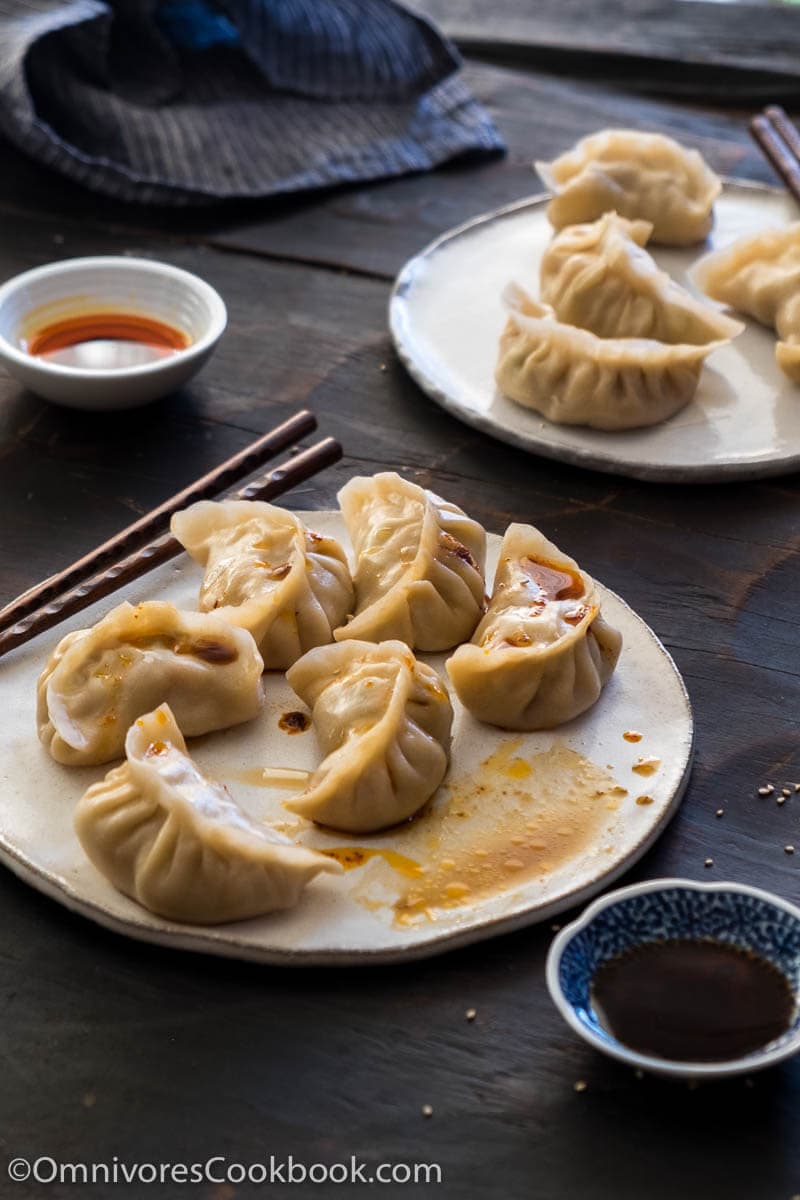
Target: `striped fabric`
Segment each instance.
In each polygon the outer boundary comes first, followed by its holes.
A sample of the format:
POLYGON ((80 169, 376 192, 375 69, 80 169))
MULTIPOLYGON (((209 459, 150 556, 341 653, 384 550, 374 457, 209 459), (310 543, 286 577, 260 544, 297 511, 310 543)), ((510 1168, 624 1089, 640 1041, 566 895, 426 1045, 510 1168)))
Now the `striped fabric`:
POLYGON ((183 205, 233 198, 259 197, 426 170, 467 151, 497 152, 503 145, 489 116, 459 80, 457 52, 427 21, 389 0, 51 0, 0 0, 0 131, 26 153, 85 186, 130 202, 183 205))

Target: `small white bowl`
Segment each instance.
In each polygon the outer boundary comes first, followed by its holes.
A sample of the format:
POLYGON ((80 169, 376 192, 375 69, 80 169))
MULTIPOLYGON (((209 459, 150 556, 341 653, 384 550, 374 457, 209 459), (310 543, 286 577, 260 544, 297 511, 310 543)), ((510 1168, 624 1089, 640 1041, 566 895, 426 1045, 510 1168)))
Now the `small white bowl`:
POLYGON ((565 927, 553 941, 547 958, 546 981, 551 997, 567 1023, 594 1048, 638 1069, 668 1077, 699 1080, 748 1074, 780 1062, 800 1051, 800 908, 762 889, 735 883, 702 883, 681 879, 661 879, 617 889, 594 901, 577 920, 565 927), (618 1040, 601 1023, 592 1006, 591 987, 595 973, 605 961, 646 942, 683 937, 718 940, 755 952, 774 965, 787 979, 796 997, 792 1023, 785 1033, 771 1043, 732 1060, 706 1062, 670 1060, 637 1052, 618 1040))
POLYGON ((198 371, 210 356, 226 327, 227 317, 224 301, 210 285, 188 272, 161 262, 138 258, 105 256, 69 259, 24 272, 0 286, 0 360, 11 375, 35 393, 60 405, 87 410, 116 410, 140 406, 176 390, 198 371), (182 330, 191 340, 189 346, 163 359, 134 366, 95 370, 60 364, 29 354, 24 348, 26 334, 39 325, 47 325, 85 312, 116 311, 148 317, 182 330))

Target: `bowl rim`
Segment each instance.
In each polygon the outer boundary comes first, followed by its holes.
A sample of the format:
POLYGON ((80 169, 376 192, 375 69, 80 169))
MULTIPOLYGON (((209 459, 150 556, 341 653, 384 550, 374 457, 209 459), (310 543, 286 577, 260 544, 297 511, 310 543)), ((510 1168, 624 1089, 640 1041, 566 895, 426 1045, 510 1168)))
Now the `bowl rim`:
MULTIPOLYGON (((665 877, 615 889, 595 899, 578 917, 563 928, 551 942, 546 961, 545 976, 550 997, 562 1016, 575 1032, 596 1049, 630 1066, 656 1074, 681 1078, 718 1078, 761 1070, 794 1055, 800 1048, 800 1026, 786 1042, 769 1049, 759 1049, 734 1059, 710 1062, 683 1061, 644 1054, 628 1047, 609 1034, 603 1039, 580 1020, 561 988, 559 970, 565 948, 578 933, 590 926, 601 913, 623 900, 633 896, 676 889, 711 894, 726 892, 752 896, 786 912, 800 925, 800 907, 762 888, 732 881, 702 882, 676 877, 665 877)), ((800 989, 795 989, 795 997, 800 1001, 800 989)))
POLYGON ((0 306, 21 287, 51 276, 68 275, 77 270, 96 269, 100 271, 136 269, 157 277, 169 277, 204 299, 208 306, 210 315, 208 327, 203 335, 188 346, 165 358, 148 363, 100 370, 54 363, 22 351, 0 332, 0 355, 27 369, 52 377, 85 381, 116 380, 150 376, 174 367, 178 363, 185 364, 203 356, 216 344, 227 326, 227 308, 221 296, 212 285, 193 273, 160 260, 126 255, 105 255, 76 257, 59 260, 21 272, 0 284, 0 306))

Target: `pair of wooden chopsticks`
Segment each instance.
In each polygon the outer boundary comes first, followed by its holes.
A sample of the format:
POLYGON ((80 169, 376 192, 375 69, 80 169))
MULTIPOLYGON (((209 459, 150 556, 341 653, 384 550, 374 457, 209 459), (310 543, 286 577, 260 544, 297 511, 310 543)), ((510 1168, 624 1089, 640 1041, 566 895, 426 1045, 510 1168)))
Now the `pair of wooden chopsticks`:
POLYGON ((796 200, 800 203, 800 132, 781 106, 770 106, 750 121, 750 131, 752 136, 796 200))
MULTIPOLYGON (((310 411, 302 410, 240 451, 225 462, 62 571, 40 583, 0 610, 0 656, 180 553, 184 547, 169 533, 163 533, 172 515, 195 501, 217 495, 318 427, 316 419, 310 411)), ((233 498, 243 500, 268 500, 279 496, 341 458, 343 449, 337 440, 328 436, 232 494, 233 498)))

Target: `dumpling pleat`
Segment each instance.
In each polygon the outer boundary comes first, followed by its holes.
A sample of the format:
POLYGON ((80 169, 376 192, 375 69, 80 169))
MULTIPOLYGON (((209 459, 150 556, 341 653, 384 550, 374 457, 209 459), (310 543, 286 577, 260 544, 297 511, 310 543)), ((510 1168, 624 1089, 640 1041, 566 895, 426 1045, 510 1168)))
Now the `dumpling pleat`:
POLYGON ((321 872, 338 873, 341 868, 329 858, 295 844, 267 827, 252 823, 221 786, 202 776, 186 753, 185 743, 169 708, 165 706, 135 721, 126 740, 126 762, 86 791, 75 812, 75 830, 89 858, 114 886, 160 916, 177 921, 211 924, 254 917, 296 904, 307 882, 321 872))
POLYGON ((485 534, 481 526, 454 505, 389 471, 369 478, 355 477, 339 492, 339 500, 356 555, 355 581, 356 603, 353 617, 334 633, 337 641, 354 639, 378 642, 400 639, 412 648, 433 652, 447 649, 471 636, 484 608, 485 534))
POLYGON ((661 134, 622 129, 606 129, 584 138, 572 149, 550 163, 536 163, 537 169, 554 196, 547 209, 549 220, 557 229, 597 219, 607 212, 614 211, 631 220, 643 220, 652 224, 654 240, 671 245, 691 245, 706 237, 713 224, 713 205, 721 190, 721 182, 696 150, 686 148, 673 139, 661 134))
POLYGON ((459 699, 473 716, 487 723, 514 730, 552 729, 574 718, 595 703, 613 671, 621 649, 621 636, 602 619, 592 579, 532 526, 511 525, 502 543, 492 599, 471 643, 461 646, 447 662, 447 670, 459 699), (580 579, 580 592, 567 600, 543 593, 529 564, 540 564, 574 582, 580 579))
POLYGON ((307 530, 295 514, 261 501, 200 501, 172 518, 171 530, 193 558, 206 568, 199 601, 202 611, 218 611, 234 624, 252 632, 268 669, 286 669, 309 649, 332 641, 333 629, 340 625, 353 605, 353 586, 344 550, 336 540, 307 530))
POLYGON ((610 430, 646 427, 665 420, 689 403, 696 391, 705 358, 723 343, 669 345, 637 338, 601 338, 590 332, 556 320, 551 309, 533 300, 518 285, 510 285, 505 294, 510 316, 501 337, 495 375, 499 388, 516 403, 535 410, 554 422, 610 430))
POLYGON ((648 222, 627 220, 610 211, 593 223, 569 226, 557 233, 545 251, 540 268, 541 299, 552 307, 559 321, 585 329, 602 338, 643 338, 673 344, 704 344, 734 337, 743 331, 744 325, 691 295, 658 266, 644 248, 653 227, 648 222))
POLYGON ((452 710, 447 693, 431 668, 416 661, 405 643, 387 642, 377 645, 349 640, 334 646, 318 648, 302 658, 288 674, 290 684, 311 708, 315 729, 326 756, 303 793, 286 802, 286 808, 319 823, 352 833, 372 832, 396 824, 414 814, 438 788, 447 769, 452 710))
POLYGON ((70 765, 100 764, 122 755, 127 731, 134 720, 155 705, 168 701, 189 737, 252 720, 263 704, 261 677, 263 662, 250 633, 233 627, 216 614, 183 612, 169 603, 152 601, 135 606, 123 602, 89 630, 67 636, 51 657, 37 684, 37 721, 39 737, 57 761, 70 765))

